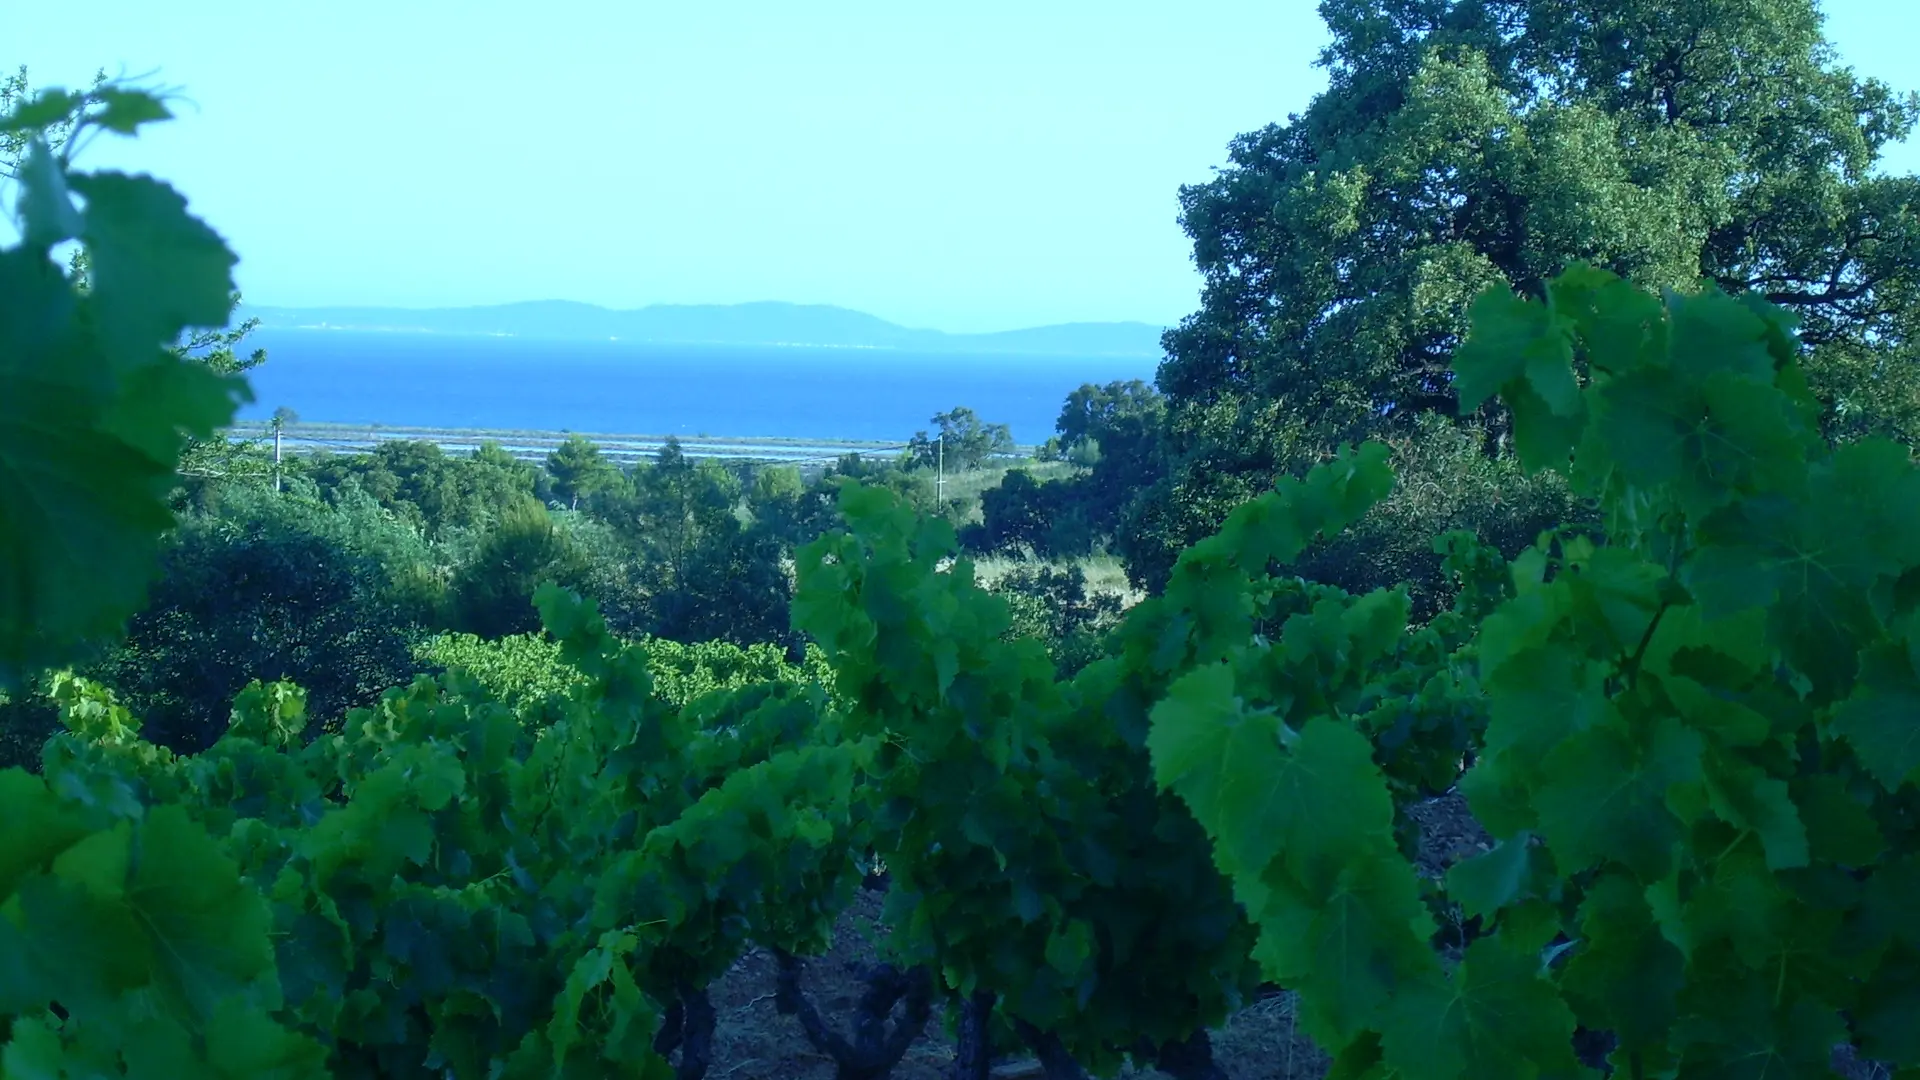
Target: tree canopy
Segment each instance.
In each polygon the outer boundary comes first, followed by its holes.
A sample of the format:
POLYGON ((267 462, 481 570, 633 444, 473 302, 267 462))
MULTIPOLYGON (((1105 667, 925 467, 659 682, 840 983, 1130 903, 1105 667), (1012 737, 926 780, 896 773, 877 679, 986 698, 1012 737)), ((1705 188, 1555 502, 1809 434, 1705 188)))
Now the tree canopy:
POLYGON ((547 471, 552 478, 553 492, 556 498, 576 508, 582 498, 616 485, 620 476, 618 467, 604 457, 597 445, 585 437, 573 434, 549 454, 546 461, 547 471))
MULTIPOLYGON (((1652 288, 1754 290, 1798 315, 1811 378, 1830 411, 1830 431, 1919 432, 1914 358, 1920 322, 1920 178, 1876 173, 1881 149, 1911 131, 1920 101, 1841 67, 1824 39, 1815 0, 1325 0, 1320 7, 1334 37, 1321 56, 1331 84, 1302 114, 1236 138, 1217 177, 1181 190, 1181 218, 1204 281, 1201 309, 1167 334, 1158 384, 1168 398, 1172 474, 1136 506, 1129 549, 1150 580, 1169 553, 1210 530, 1228 508, 1343 442, 1410 431, 1420 414, 1458 415, 1446 359, 1464 334, 1469 301, 1491 283, 1528 291, 1575 260, 1589 261, 1652 288)), ((1490 409, 1471 417, 1497 451, 1506 421, 1490 409)))
POLYGON ((909 458, 920 465, 931 467, 943 462, 946 468, 957 471, 979 469, 995 456, 1011 453, 1015 445, 1008 425, 986 423, 970 408, 959 406, 931 418, 937 429, 932 435, 925 431, 917 432, 910 441, 907 451, 909 458))

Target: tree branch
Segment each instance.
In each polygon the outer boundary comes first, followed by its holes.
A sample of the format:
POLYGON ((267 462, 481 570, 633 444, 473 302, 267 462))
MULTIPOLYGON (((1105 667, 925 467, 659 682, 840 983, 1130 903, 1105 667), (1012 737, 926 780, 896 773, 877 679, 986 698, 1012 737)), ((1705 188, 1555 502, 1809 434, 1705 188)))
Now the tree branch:
POLYGON ((867 987, 858 1004, 853 1018, 854 1038, 850 1041, 831 1028, 804 991, 800 983, 804 962, 785 950, 774 949, 778 970, 776 989, 776 1010, 797 1019, 810 1045, 836 1062, 836 1080, 883 1080, 923 1033, 932 1013, 932 983, 929 971, 919 967, 903 973, 889 964, 877 964, 866 974, 867 987), (904 998, 905 1006, 899 1019, 889 1028, 888 1020, 904 998))

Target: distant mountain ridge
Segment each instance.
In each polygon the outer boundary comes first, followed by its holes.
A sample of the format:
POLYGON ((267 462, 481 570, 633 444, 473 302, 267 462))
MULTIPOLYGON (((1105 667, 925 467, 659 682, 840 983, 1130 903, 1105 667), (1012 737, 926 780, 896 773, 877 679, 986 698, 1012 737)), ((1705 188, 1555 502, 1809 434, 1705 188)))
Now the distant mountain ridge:
POLYGON ((658 305, 622 311, 571 301, 536 301, 477 307, 420 309, 369 307, 323 307, 305 308, 241 306, 240 318, 259 318, 262 329, 507 336, 545 340, 608 340, 656 343, 831 347, 1041 355, 1159 357, 1162 327, 1139 322, 1069 323, 993 333, 956 334, 903 327, 871 315, 835 306, 765 302, 730 305, 658 305))

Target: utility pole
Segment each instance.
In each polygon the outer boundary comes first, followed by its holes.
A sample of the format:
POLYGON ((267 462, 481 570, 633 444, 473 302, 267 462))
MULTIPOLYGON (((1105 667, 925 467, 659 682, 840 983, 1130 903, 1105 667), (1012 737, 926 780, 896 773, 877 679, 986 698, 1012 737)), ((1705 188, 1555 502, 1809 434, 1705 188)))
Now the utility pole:
POLYGON ((937 466, 936 499, 938 505, 944 508, 944 432, 937 438, 937 466))
POLYGON ((276 409, 271 420, 274 437, 274 486, 276 493, 282 491, 282 436, 284 425, 288 422, 297 421, 297 416, 292 409, 283 406, 276 409))

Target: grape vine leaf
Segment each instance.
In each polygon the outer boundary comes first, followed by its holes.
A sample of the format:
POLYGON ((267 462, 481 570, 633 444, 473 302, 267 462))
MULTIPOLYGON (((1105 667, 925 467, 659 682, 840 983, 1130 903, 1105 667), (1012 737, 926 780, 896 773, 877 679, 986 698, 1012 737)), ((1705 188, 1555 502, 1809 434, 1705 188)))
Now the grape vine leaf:
POLYGON ((1447 871, 1446 884, 1449 897, 1458 901, 1467 915, 1487 917, 1528 894, 1531 880, 1538 867, 1531 833, 1524 831, 1500 841, 1492 849, 1457 863, 1447 871))
POLYGON ((1394 1018, 1382 1035, 1386 1063, 1407 1080, 1456 1080, 1461 1077, 1489 1080, 1590 1075, 1572 1055, 1575 1016, 1542 973, 1539 957, 1524 950, 1514 950, 1498 935, 1473 941, 1449 979, 1427 979, 1397 988, 1391 1006, 1394 1018))
POLYGON ((1308 887, 1326 887, 1352 853, 1391 835, 1393 809, 1367 740, 1351 728, 1323 718, 1313 718, 1296 735, 1270 710, 1243 710, 1235 696, 1232 670, 1225 665, 1212 665, 1183 676, 1153 711, 1149 748, 1159 781, 1183 795, 1215 838, 1223 865, 1229 873, 1258 875, 1277 858, 1308 887))
POLYGON ((0 820, 7 824, 0 832, 0 899, 10 896, 21 881, 45 867, 58 855, 87 835, 89 831, 73 807, 62 803, 50 792, 41 778, 16 767, 0 771, 0 820))
POLYGON ((1808 866, 1810 856, 1806 829, 1785 782, 1768 776, 1756 765, 1717 754, 1709 763, 1705 774, 1707 795, 1715 813, 1730 824, 1753 831, 1760 838, 1768 865, 1774 871, 1808 866))
POLYGON ((69 175, 68 185, 86 200, 84 240, 91 260, 92 297, 100 310, 94 328, 119 368, 154 362, 157 352, 189 327, 224 327, 230 318, 232 285, 231 270, 238 260, 216 232, 188 212, 186 199, 165 183, 149 177, 105 172, 69 175))
POLYGON ((1558 866, 1569 873, 1607 861, 1620 861, 1649 882, 1664 877, 1671 869, 1683 827, 1667 805, 1669 787, 1701 780, 1704 743, 1699 734, 1672 721, 1655 722, 1653 740, 1643 758, 1634 740, 1612 723, 1584 730, 1563 741, 1542 763, 1543 781, 1535 797, 1542 835, 1548 840, 1558 866))
POLYGON ((95 91, 93 95, 102 108, 91 116, 92 122, 119 134, 134 135, 142 124, 157 122, 172 118, 172 114, 165 104, 147 92, 112 86, 104 86, 95 91))
POLYGON ((1920 769, 1920 699, 1920 682, 1908 663, 1904 650, 1883 649, 1870 651, 1862 660, 1866 669, 1854 694, 1836 705, 1828 724, 1832 733, 1852 746, 1867 772, 1889 792, 1896 791, 1920 769))
POLYGON ((84 175, 37 167, 22 177, 28 241, 0 252, 0 357, 0 376, 8 388, 0 407, 0 565, 0 668, 18 669, 63 659, 76 644, 114 636, 139 602, 154 566, 158 538, 174 521, 165 499, 184 435, 205 438, 226 422, 247 392, 243 380, 222 378, 164 351, 189 326, 223 326, 228 319, 234 258, 216 234, 186 213, 184 199, 156 180, 112 174, 84 175), (92 259, 92 288, 81 298, 49 256, 50 244, 69 237, 74 219, 66 188, 88 197, 80 235, 92 259))
POLYGON ((49 88, 42 91, 33 101, 19 105, 9 114, 0 118, 0 132, 30 132, 54 126, 72 115, 84 103, 85 97, 80 93, 49 88))
POLYGON ((1635 1049, 1660 1042, 1670 1029, 1675 1015, 1677 997, 1685 982, 1685 957, 1662 933, 1643 888, 1625 874, 1611 871, 1593 883, 1582 900, 1579 915, 1580 939, 1563 972, 1562 985, 1568 998, 1587 1015, 1603 1019, 1627 1047, 1635 1049))

